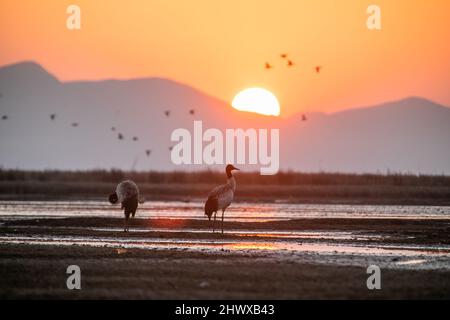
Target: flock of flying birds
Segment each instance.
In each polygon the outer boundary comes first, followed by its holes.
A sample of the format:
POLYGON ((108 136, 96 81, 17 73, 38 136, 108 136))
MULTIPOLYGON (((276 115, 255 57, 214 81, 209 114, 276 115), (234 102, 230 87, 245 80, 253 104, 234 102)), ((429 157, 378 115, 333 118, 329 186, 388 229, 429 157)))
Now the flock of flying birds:
MULTIPOLYGON (((280 58, 284 61, 286 66, 288 67, 292 67, 296 64, 289 58, 287 53, 282 53, 281 55, 280 53, 280 58)), ((274 65, 268 62, 265 62, 265 69, 268 70, 274 68, 274 65)), ((322 66, 315 66, 314 69, 317 74, 321 72, 322 66)))
MULTIPOLYGON (((296 64, 289 58, 287 53, 281 53, 280 57, 285 63, 287 67, 292 67, 296 64)), ((265 69, 268 70, 272 69, 274 66, 268 62, 265 62, 265 69)), ((117 132, 117 139, 120 140, 125 140, 123 133, 117 132)), ((49 115, 51 121, 55 121, 57 116, 56 112, 49 115)), ((323 66, 315 66, 315 72, 319 74, 323 66)), ((164 113, 167 118, 169 118, 171 114, 171 110, 165 110, 164 113)), ((152 151, 151 149, 146 149, 145 152, 146 156, 149 157, 152 151)), ((5 114, 1 116, 1 120, 8 120, 8 115, 5 114)), ((76 127, 80 126, 78 122, 72 122, 71 125, 72 127, 76 127)), ((132 136, 132 141, 138 141, 140 137, 136 136, 132 136)), ((195 110, 190 108, 189 113, 191 115, 195 115, 195 110)), ((302 121, 306 121, 307 119, 304 113, 301 118, 302 121)), ((112 126, 110 130, 116 132, 116 127, 112 126)), ((174 146, 170 146, 169 148, 170 152, 174 146)), ((3 96, 0 92, 0 98, 3 96)))
MULTIPOLYGON (((287 53, 282 53, 278 56, 285 62, 285 65, 289 68, 293 67, 296 64, 289 58, 287 53)), ((274 68, 274 65, 266 61, 264 66, 266 70, 270 70, 270 69, 274 68)), ((318 65, 314 67, 316 74, 319 74, 322 68, 322 66, 318 65)), ((301 121, 307 121, 307 118, 305 114, 302 114, 301 119, 301 121)))
MULTIPOLYGON (((112 126, 110 131, 117 132, 117 139, 120 140, 125 140, 125 136, 122 133, 118 132, 115 126, 112 126)), ((49 117, 51 121, 55 121, 57 117, 57 113, 53 113, 49 115, 49 117)), ((171 110, 165 110, 164 113, 167 118, 169 118, 171 114, 171 110)), ((151 154, 152 150, 150 149, 145 149, 145 153, 148 158, 151 154)), ((5 114, 1 116, 1 120, 7 120, 9 119, 8 115, 5 114)), ((133 136, 131 140, 135 142, 139 140, 139 136, 133 136)), ((79 122, 72 122, 71 125, 73 127, 77 127, 79 126, 79 122)), ((190 115, 195 115, 195 109, 190 109, 189 112, 190 115)), ((169 148, 170 152, 173 148, 173 146, 170 146, 169 148)), ((2 94, 0 94, 0 99, 2 96, 2 94)))

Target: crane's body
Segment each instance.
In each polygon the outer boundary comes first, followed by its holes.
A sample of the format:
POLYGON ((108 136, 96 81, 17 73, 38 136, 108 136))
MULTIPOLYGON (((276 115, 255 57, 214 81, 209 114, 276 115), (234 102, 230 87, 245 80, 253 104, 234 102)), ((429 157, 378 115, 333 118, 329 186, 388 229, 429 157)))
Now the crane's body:
POLYGON ((138 206, 139 194, 139 190, 137 186, 132 180, 127 180, 122 182, 117 185, 115 193, 114 193, 109 196, 109 201, 114 204, 118 202, 121 204, 121 208, 124 209, 125 221, 124 231, 127 232, 128 230, 128 220, 131 215, 134 219, 138 206))

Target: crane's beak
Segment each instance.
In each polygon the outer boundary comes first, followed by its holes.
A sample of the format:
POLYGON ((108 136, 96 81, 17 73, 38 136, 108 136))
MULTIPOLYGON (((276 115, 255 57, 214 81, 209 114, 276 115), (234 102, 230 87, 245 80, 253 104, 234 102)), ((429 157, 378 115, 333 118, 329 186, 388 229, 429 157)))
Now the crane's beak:
POLYGON ((239 171, 241 170, 235 167, 233 167, 233 170, 237 170, 239 171))

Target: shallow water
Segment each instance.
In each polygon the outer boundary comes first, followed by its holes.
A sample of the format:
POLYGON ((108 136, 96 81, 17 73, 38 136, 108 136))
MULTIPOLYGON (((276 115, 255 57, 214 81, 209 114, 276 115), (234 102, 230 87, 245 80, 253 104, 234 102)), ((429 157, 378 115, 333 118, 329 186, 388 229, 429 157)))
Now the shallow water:
POLYGON ((344 244, 324 242, 276 241, 249 241, 237 239, 179 239, 139 238, 111 237, 67 236, 54 236, 38 235, 28 236, 6 235, 0 237, 0 243, 19 244, 25 245, 80 246, 114 248, 118 255, 127 253, 128 249, 161 250, 173 250, 191 252, 225 254, 231 253, 259 259, 276 259, 281 262, 294 261, 308 263, 322 264, 367 266, 371 264, 376 264, 384 268, 433 270, 442 269, 450 269, 450 246, 446 245, 433 246, 415 245, 374 245, 344 244))
MULTIPOLYGON (((210 229, 178 228, 131 228, 131 233, 143 232, 164 233, 164 238, 147 236, 127 237, 121 234, 121 228, 100 227, 88 228, 73 226, 47 227, 38 225, 37 232, 30 236, 20 231, 30 227, 24 226, 14 226, 15 232, 10 234, 6 231, 0 235, 0 243, 69 246, 111 247, 116 249, 118 254, 126 253, 128 249, 169 250, 210 253, 231 253, 253 256, 258 259, 273 258, 283 261, 293 260, 309 263, 351 265, 366 266, 371 263, 390 268, 427 269, 450 269, 450 245, 421 245, 389 244, 389 238, 385 235, 352 231, 304 231, 237 229, 227 230, 227 238, 222 238, 218 235, 204 236, 211 233, 210 229), (48 228, 62 230, 58 235, 49 236, 48 228), (91 230, 96 236, 74 235, 69 234, 86 234, 85 230, 91 230), (386 241, 371 244, 371 240, 381 239, 386 241), (201 239, 197 239, 191 234, 203 234, 201 239), (183 232, 185 236, 181 235, 175 236, 175 232, 183 232), (120 236, 111 236, 111 232, 117 232, 120 236), (67 228, 67 236, 63 233, 67 228)), ((450 224, 450 207, 430 206, 384 206, 362 205, 312 205, 269 203, 258 204, 248 203, 235 203, 226 213, 226 220, 245 222, 284 220, 299 218, 377 218, 414 219, 448 219, 450 224)), ((120 208, 101 201, 23 201, 0 201, 0 221, 28 219, 90 217, 123 217, 120 208)), ((140 206, 137 216, 143 218, 197 219, 206 220, 203 214, 203 204, 199 202, 155 202, 146 203, 140 206)))
POLYGON ((450 245, 431 246, 415 245, 356 245, 342 244, 289 241, 249 241, 237 239, 174 239, 144 238, 108 237, 66 236, 54 236, 38 235, 36 236, 0 236, 0 243, 8 242, 12 243, 35 244, 72 245, 81 245, 111 247, 136 248, 143 249, 189 249, 195 251, 213 251, 226 249, 231 251, 242 250, 258 251, 273 250, 280 250, 328 254, 342 253, 349 254, 382 255, 405 256, 430 255, 439 256, 449 256, 450 252, 450 245))
MULTIPOLYGON (((226 221, 262 221, 285 220, 300 218, 393 218, 400 219, 404 218, 413 219, 450 219, 450 206, 391 206, 369 205, 342 205, 263 203, 234 203, 226 212, 226 221)), ((114 206, 104 201, 0 201, 0 219, 4 220, 9 219, 83 217, 121 217, 122 213, 118 206, 114 206)), ((172 202, 153 201, 140 205, 137 216, 143 218, 170 218, 205 219, 202 202, 172 202)))

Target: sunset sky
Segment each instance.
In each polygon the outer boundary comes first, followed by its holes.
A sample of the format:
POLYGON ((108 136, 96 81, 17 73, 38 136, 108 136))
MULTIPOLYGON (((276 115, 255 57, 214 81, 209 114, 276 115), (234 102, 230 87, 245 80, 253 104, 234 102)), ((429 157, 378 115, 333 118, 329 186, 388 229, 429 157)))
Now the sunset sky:
POLYGON ((81 0, 64 1, 14 0, 1 0, 0 5, 0 66, 27 60, 35 60, 62 81, 107 79, 111 78, 164 77, 184 83, 229 102, 238 91, 250 87, 263 87, 274 93, 280 101, 282 115, 316 111, 331 112, 416 95, 450 106, 450 0, 300 0, 294 1, 230 0, 224 1, 202 0, 155 1, 81 0), (369 31, 366 26, 367 15, 366 10, 369 4, 378 4, 382 11, 382 31, 369 31), (67 30, 66 25, 66 7, 75 3, 81 7, 81 30, 67 30), (279 57, 282 52, 287 52, 296 65, 289 69, 279 57), (265 61, 274 64, 274 69, 264 70, 265 61), (314 72, 315 65, 324 66, 320 74, 314 72))

